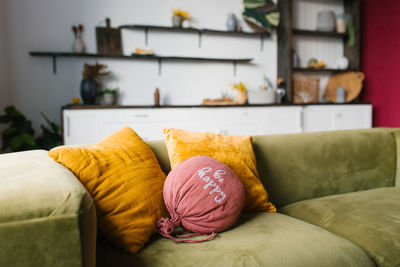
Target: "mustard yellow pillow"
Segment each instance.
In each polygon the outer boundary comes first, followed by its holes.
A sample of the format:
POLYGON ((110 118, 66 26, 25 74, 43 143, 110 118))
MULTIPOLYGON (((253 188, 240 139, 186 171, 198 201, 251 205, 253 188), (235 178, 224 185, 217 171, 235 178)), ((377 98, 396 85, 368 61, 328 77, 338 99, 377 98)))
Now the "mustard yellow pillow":
POLYGON ((244 185, 245 191, 245 200, 244 211, 263 211, 276 212, 276 208, 272 203, 268 201, 268 196, 266 191, 258 176, 258 172, 256 166, 256 159, 254 153, 250 136, 244 137, 221 134, 193 132, 185 130, 168 128, 164 128, 163 132, 171 165, 171 168, 173 168, 186 159, 194 156, 203 155, 211 157, 229 166, 238 176, 244 185))
POLYGON ((166 178, 151 148, 129 127, 125 127, 96 144, 86 147, 58 147, 50 150, 48 154, 55 160, 62 164, 73 172, 93 197, 96 207, 99 229, 105 237, 117 246, 131 253, 135 253, 142 248, 145 243, 156 230, 156 222, 162 217, 166 217, 167 213, 163 199, 163 185, 166 178))

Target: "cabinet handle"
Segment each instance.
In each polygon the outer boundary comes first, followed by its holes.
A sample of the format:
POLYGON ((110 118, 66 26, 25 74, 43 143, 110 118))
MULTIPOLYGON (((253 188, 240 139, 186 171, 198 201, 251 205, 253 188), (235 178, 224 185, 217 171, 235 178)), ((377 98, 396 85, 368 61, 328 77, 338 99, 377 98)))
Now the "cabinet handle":
POLYGON ((70 137, 70 119, 67 115, 67 137, 70 137))
POLYGON ((219 129, 215 132, 222 134, 228 134, 228 131, 223 129, 219 129))
POLYGON ((336 113, 335 116, 337 118, 342 118, 343 114, 342 116, 342 113, 336 113))
POLYGON ((300 131, 303 132, 304 132, 304 110, 300 110, 299 115, 299 123, 300 131))
POLYGON ((134 117, 137 118, 147 118, 148 116, 148 114, 135 114, 134 117))

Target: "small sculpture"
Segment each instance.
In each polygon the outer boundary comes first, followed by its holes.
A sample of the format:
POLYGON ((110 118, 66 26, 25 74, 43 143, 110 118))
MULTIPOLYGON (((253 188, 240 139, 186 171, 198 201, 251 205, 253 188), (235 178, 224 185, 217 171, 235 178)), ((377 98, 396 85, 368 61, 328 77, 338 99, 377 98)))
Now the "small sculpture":
POLYGON ((277 82, 276 97, 276 103, 279 104, 283 103, 284 97, 286 94, 286 84, 283 78, 278 78, 277 82))
POLYGON ((156 107, 160 106, 160 92, 159 88, 156 88, 154 94, 154 106, 158 106, 156 107))

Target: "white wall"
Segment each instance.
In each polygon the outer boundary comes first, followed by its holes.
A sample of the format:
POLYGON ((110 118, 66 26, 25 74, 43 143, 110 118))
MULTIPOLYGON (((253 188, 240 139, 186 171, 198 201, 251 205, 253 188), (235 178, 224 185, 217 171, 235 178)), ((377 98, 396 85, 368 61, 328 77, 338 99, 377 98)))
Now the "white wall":
POLYGON ((6 24, 5 13, 6 15, 6 5, 5 1, 0 1, 0 114, 4 113, 3 112, 3 108, 7 105, 11 104, 10 93, 11 92, 9 74, 9 68, 11 64, 7 55, 7 43, 6 24))
MULTIPOLYGON (((96 52, 95 27, 107 17, 111 18, 112 25, 137 24, 171 25, 171 15, 173 7, 188 10, 194 18, 191 26, 202 28, 225 29, 227 14, 233 12, 241 18, 242 0, 205 0, 201 1, 191 0, 88 0, 84 1, 74 0, 5 0, 7 4, 7 37, 9 41, 8 53, 11 60, 11 78, 13 103, 33 121, 36 128, 43 122, 39 114, 44 111, 52 120, 60 121, 61 106, 71 102, 72 97, 79 96, 79 85, 84 62, 92 63, 96 60, 64 58, 58 59, 57 74, 53 75, 51 58, 31 57, 28 51, 71 51, 73 40, 71 25, 81 23, 85 26, 84 39, 88 52, 96 52)), ((120 103, 126 105, 146 105, 153 104, 153 92, 156 87, 160 87, 162 104, 200 104, 203 98, 219 98, 221 91, 230 91, 228 83, 242 81, 252 88, 256 88, 262 84, 262 77, 264 73, 275 83, 276 77, 277 46, 275 34, 264 41, 264 50, 260 52, 260 39, 256 37, 240 37, 209 35, 203 35, 202 49, 198 49, 198 35, 193 33, 150 32, 148 48, 153 48, 157 54, 166 55, 225 57, 254 57, 253 65, 237 65, 237 76, 233 77, 233 67, 231 63, 165 62, 162 66, 162 76, 158 75, 157 61, 106 60, 98 59, 102 63, 107 64, 114 76, 106 82, 106 86, 120 88, 122 97, 120 103)), ((145 48, 143 30, 123 30, 123 39, 124 53, 128 55, 137 47, 145 48)), ((242 22, 243 30, 248 30, 247 25, 242 22)))
MULTIPOLYGON (((4 107, 12 103, 11 94, 11 86, 9 76, 9 69, 11 65, 7 52, 7 42, 8 40, 6 32, 6 20, 5 16, 6 12, 6 1, 0 1, 0 114, 3 114, 4 107)), ((4 129, 5 125, 0 124, 0 133, 4 129)), ((2 145, 2 141, 0 137, 0 150, 2 145)))

